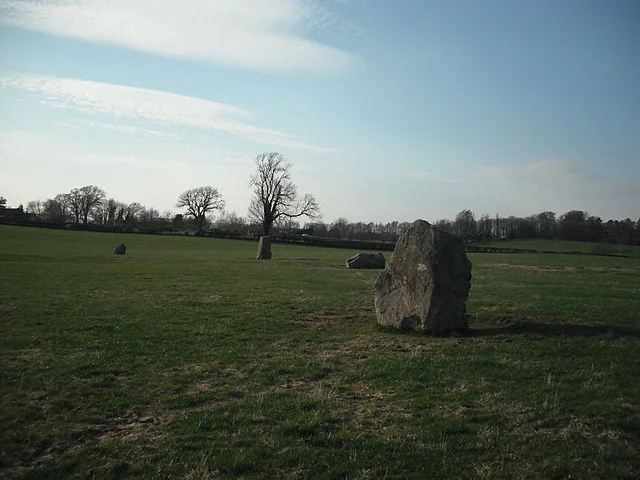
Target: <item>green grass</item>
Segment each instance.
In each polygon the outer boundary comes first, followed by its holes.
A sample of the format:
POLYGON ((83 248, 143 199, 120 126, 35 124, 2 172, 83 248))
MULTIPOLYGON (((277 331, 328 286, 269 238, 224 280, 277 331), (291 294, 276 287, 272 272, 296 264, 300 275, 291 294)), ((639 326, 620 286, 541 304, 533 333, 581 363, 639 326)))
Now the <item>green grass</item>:
POLYGON ((605 255, 620 255, 640 258, 640 246, 616 245, 610 244, 548 239, 538 239, 532 238, 528 239, 505 240, 492 242, 477 242, 473 245, 497 247, 500 248, 531 249, 542 251, 561 252, 574 252, 591 253, 605 255))
POLYGON ((343 262, 353 251, 275 244, 273 261, 255 261, 255 243, 205 238, 117 235, 0 226, 0 363, 0 477, 19 478, 535 478, 637 478, 640 465, 640 260, 566 255, 472 254, 473 278, 468 308, 473 336, 461 338, 390 332, 377 327, 373 306, 373 284, 378 272, 346 270, 343 262), (114 244, 127 244, 126 256, 111 255, 114 244))

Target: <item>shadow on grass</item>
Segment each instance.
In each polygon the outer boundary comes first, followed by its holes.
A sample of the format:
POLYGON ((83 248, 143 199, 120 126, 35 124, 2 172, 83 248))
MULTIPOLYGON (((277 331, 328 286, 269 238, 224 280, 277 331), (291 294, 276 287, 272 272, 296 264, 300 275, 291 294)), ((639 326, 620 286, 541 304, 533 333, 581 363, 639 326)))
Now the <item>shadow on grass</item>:
POLYGON ((635 338, 640 338, 640 328, 603 325, 589 325, 569 323, 547 322, 541 322, 533 319, 512 317, 477 317, 469 320, 470 336, 494 336, 506 334, 532 334, 546 336, 564 336, 589 337, 600 336, 612 338, 630 337, 635 338))

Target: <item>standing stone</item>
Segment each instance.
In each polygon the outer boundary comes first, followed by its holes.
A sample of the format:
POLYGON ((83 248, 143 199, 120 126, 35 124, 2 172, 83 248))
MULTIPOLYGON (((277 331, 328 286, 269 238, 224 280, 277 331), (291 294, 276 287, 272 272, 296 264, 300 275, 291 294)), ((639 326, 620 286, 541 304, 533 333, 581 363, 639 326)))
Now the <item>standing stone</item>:
POLYGON ((455 332, 467 329, 466 302, 470 288, 471 272, 471 264, 465 255, 463 243, 456 237, 433 227, 427 221, 417 220, 409 228, 397 241, 393 255, 385 271, 380 274, 375 284, 375 308, 378 321, 381 325, 402 329, 412 329, 436 332, 455 332))
POLYGON ((262 236, 259 241, 258 250, 257 249, 256 259, 262 260, 265 259, 272 259, 271 245, 271 241, 269 236, 262 236))
POLYGON ((354 256, 353 256, 346 260, 346 267, 349 269, 385 269, 385 256, 381 253, 371 254, 373 253, 360 253, 354 256))
POLYGON ((119 244, 114 247, 113 254, 122 255, 124 255, 126 252, 126 248, 125 244, 121 244, 123 243, 119 244))

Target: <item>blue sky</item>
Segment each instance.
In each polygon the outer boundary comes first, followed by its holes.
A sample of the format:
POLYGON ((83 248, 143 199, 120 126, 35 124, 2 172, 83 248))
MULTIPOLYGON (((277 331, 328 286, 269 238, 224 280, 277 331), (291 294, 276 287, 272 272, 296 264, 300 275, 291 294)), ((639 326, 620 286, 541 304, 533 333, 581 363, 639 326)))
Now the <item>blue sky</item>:
POLYGON ((0 0, 0 193, 12 205, 46 199, 84 185, 96 184, 117 200, 173 212, 180 191, 207 184, 220 188, 229 210, 246 216, 255 156, 267 151, 280 151, 294 164, 293 175, 301 193, 314 193, 327 223, 343 216, 354 222, 452 218, 464 208, 477 214, 524 216, 548 210, 559 214, 577 208, 606 219, 640 217, 640 3, 634 0, 483 1, 279 0, 0 0))

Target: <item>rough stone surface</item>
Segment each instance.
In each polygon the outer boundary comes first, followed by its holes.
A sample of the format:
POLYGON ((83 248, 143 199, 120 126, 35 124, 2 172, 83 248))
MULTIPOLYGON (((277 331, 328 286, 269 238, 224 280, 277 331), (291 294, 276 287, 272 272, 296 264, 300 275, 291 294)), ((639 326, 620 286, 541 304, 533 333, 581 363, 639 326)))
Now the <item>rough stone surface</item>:
POLYGON ((397 241, 393 255, 389 262, 385 271, 380 274, 375 284, 375 308, 378 321, 381 325, 402 329, 412 329, 439 332, 463 331, 467 329, 466 302, 470 288, 471 272, 471 264, 466 256, 462 241, 452 235, 432 227, 427 221, 417 220, 409 228, 397 241))
POLYGON ((350 269, 385 269, 385 259, 384 254, 380 253, 373 254, 371 253, 360 253, 354 256, 353 256, 346 260, 346 267, 350 269))
POLYGON ((119 244, 114 247, 113 254, 124 255, 126 252, 126 248, 125 244, 121 244, 123 243, 119 244))
POLYGON ((256 258, 260 260, 271 259, 272 257, 271 246, 271 242, 270 237, 266 236, 262 236, 264 237, 260 237, 256 258))

